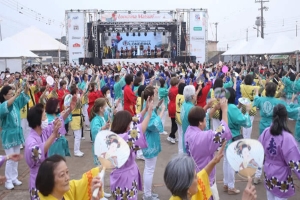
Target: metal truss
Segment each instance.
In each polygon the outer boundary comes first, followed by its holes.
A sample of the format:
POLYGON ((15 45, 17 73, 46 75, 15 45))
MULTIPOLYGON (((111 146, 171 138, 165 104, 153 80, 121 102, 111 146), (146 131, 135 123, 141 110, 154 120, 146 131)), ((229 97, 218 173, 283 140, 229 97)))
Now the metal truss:
MULTIPOLYGON (((180 28, 181 26, 179 21, 177 24, 177 45, 176 49, 177 49, 176 55, 179 56, 181 55, 180 46, 181 41, 180 32, 180 28)), ((173 46, 169 47, 172 48, 172 47, 173 46)))
POLYGON ((66 60, 69 60, 69 39, 68 24, 68 12, 65 12, 65 21, 66 35, 66 50, 67 48, 66 55, 66 60))
POLYGON ((98 58, 99 57, 98 50, 98 41, 99 39, 97 27, 98 27, 97 23, 93 23, 93 31, 92 35, 93 33, 94 46, 94 50, 95 58, 98 58))

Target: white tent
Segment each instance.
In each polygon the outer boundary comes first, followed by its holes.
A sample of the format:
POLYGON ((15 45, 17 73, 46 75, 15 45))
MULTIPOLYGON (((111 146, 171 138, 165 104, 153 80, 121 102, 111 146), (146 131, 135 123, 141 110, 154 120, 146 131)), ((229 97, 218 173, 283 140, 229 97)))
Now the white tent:
POLYGON ((294 51, 300 51, 300 37, 297 37, 292 40, 293 46, 294 51))
POLYGON ((237 55, 261 55, 266 54, 268 50, 267 49, 270 44, 268 43, 263 39, 259 37, 260 38, 256 38, 252 41, 249 41, 247 45, 242 49, 241 50, 237 55))
POLYGON ((31 51, 58 51, 58 50, 62 51, 66 51, 67 47, 63 44, 52 37, 46 33, 43 32, 35 27, 30 27, 12 36, 11 37, 11 38, 31 51))
MULTIPOLYGON (((270 42, 272 43, 270 48, 267 53, 268 54, 281 54, 294 53, 296 50, 295 45, 293 45, 293 41, 289 38, 283 35, 282 35, 275 38, 271 41, 270 42)), ((300 47, 299 45, 298 48, 300 47)))
POLYGON ((229 50, 222 54, 223 56, 230 55, 236 55, 236 53, 237 53, 246 46, 248 42, 244 40, 241 41, 237 43, 231 48, 229 50))
POLYGON ((38 56, 22 46, 22 45, 15 41, 11 38, 7 38, 0 42, 0 70, 4 71, 3 70, 8 67, 10 68, 11 72, 22 71, 23 60, 26 58, 38 58, 38 56))

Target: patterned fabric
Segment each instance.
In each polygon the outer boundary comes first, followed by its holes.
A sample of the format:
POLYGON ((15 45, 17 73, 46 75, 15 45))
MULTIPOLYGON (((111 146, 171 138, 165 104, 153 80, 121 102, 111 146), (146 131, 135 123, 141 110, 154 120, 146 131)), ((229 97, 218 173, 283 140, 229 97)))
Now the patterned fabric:
POLYGON ((42 156, 42 152, 39 146, 34 146, 34 148, 33 146, 31 150, 32 152, 32 156, 31 154, 32 159, 36 162, 39 162, 42 156))
POLYGON ((138 184, 136 180, 135 179, 132 183, 132 187, 130 188, 131 189, 127 188, 123 190, 121 189, 123 188, 117 187, 111 192, 114 199, 115 199, 119 198, 124 200, 131 199, 137 197, 138 193, 138 184))
POLYGON ((265 174, 265 181, 267 189, 271 191, 275 188, 278 188, 281 192, 285 193, 288 192, 289 189, 295 190, 294 184, 293 183, 293 179, 291 175, 289 175, 286 179, 286 180, 281 181, 276 177, 272 177, 269 179, 268 179, 265 174))

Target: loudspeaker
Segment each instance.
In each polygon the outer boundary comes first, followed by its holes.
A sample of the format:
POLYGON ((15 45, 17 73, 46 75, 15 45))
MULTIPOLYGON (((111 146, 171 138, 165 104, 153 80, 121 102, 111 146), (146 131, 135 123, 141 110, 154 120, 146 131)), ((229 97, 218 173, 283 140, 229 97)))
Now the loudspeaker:
POLYGON ((181 36, 180 49, 181 51, 185 51, 186 47, 186 22, 181 22, 181 36))
POLYGON ((196 56, 176 56, 175 59, 171 60, 174 62, 175 61, 183 63, 188 62, 196 62, 196 56))
POLYGON ((93 65, 100 66, 102 65, 102 59, 98 58, 92 58, 93 65))
POLYGON ((85 63, 90 64, 96 65, 97 66, 101 66, 102 64, 102 59, 98 58, 79 58, 79 65, 85 65, 85 63))
POLYGON ((94 50, 94 43, 92 33, 92 22, 88 22, 87 25, 87 32, 88 38, 87 36, 88 42, 88 50, 89 52, 93 52, 94 50))

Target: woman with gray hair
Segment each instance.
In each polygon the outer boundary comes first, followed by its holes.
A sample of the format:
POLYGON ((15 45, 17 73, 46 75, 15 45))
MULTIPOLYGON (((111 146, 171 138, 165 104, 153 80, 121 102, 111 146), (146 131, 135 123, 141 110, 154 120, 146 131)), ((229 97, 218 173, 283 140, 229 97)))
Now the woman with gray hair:
POLYGON ((190 111, 192 107, 194 107, 197 100, 197 96, 199 92, 201 89, 201 87, 198 87, 197 93, 194 86, 193 85, 189 85, 184 87, 183 95, 185 100, 186 101, 182 104, 180 116, 182 124, 182 141, 178 141, 183 143, 183 152, 186 153, 186 150, 184 140, 185 137, 184 136, 188 126, 189 126, 188 117, 189 111, 190 111))
MULTIPOLYGON (((217 152, 214 158, 208 164, 203 170, 196 174, 195 164, 194 160, 190 157, 184 154, 180 154, 172 159, 167 165, 164 174, 164 181, 167 187, 170 191, 172 195, 169 200, 199 200, 210 199, 212 195, 210 188, 209 179, 209 175, 217 163, 219 163, 223 156, 223 151, 226 143, 224 143, 221 150, 217 152)), ((257 197, 255 188, 252 184, 252 179, 249 177, 247 185, 242 196, 242 200, 255 200, 257 197)))

